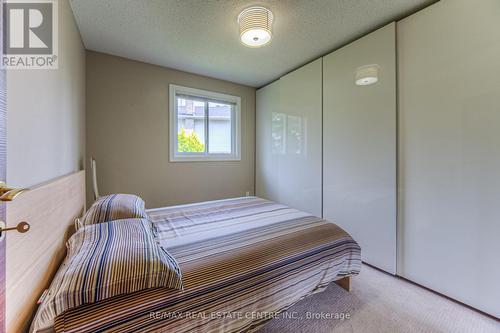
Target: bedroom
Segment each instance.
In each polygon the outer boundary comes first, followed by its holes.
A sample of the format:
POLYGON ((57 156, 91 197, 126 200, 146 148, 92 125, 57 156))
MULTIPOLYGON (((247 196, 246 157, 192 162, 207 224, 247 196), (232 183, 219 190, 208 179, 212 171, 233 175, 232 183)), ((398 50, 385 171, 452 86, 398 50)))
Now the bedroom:
POLYGON ((359 0, 221 1, 91 0, 2 0, 0 101, 0 239, 0 332, 500 332, 500 108, 500 2, 496 0, 359 0))

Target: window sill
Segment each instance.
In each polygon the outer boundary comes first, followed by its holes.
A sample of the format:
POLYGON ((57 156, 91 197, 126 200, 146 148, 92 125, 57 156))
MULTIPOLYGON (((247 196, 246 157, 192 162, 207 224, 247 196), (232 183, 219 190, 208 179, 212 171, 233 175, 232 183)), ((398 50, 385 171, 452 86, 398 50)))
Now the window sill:
POLYGON ((170 158, 169 161, 174 163, 179 162, 230 162, 241 161, 241 157, 237 156, 220 157, 220 156, 215 157, 211 157, 201 156, 197 157, 189 156, 190 157, 184 156, 176 156, 170 158))

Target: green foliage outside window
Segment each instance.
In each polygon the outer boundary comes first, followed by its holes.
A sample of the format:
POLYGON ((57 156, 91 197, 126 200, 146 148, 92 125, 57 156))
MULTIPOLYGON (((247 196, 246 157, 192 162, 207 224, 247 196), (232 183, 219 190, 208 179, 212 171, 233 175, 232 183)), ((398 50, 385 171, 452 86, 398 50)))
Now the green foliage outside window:
POLYGON ((190 134, 188 135, 183 127, 178 135, 178 152, 204 152, 205 148, 205 146, 201 141, 198 136, 194 131, 190 134))

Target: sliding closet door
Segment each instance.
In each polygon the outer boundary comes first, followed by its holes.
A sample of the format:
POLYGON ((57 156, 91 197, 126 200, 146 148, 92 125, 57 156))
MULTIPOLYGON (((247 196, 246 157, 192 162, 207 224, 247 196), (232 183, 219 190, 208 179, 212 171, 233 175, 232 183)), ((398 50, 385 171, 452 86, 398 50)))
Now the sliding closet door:
POLYGON ((396 270, 396 101, 395 24, 392 23, 324 57, 323 74, 324 190, 324 217, 347 230, 361 246, 363 260, 368 263, 394 274, 396 270), (362 86, 354 84, 356 73, 359 68, 368 65, 375 65, 370 68, 378 68, 378 82, 362 86))
MULTIPOLYGON (((256 195, 260 197, 279 202, 280 201, 279 190, 279 169, 278 165, 279 161, 278 155, 273 145, 273 118, 277 117, 276 115, 280 114, 280 89, 279 80, 256 91, 256 179, 256 195)), ((276 140, 280 141, 278 137, 276 140)))
POLYGON ((268 198, 321 217, 321 167, 322 149, 321 140, 322 136, 321 117, 321 64, 323 60, 319 59, 286 75, 276 82, 259 90, 257 94, 257 126, 256 191, 257 195, 268 198))
POLYGON ((399 87, 400 97, 400 181, 402 186, 401 207, 401 261, 397 271, 403 276, 500 318, 500 79, 500 0, 483 0, 479 2, 467 0, 440 1, 398 23, 399 87))

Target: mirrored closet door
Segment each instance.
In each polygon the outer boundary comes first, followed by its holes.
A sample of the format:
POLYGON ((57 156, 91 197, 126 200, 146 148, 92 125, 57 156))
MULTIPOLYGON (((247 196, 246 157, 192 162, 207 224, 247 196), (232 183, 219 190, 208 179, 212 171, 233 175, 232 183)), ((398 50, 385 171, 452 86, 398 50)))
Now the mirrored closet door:
POLYGON ((323 193, 324 217, 342 227, 361 245, 363 261, 394 274, 396 273, 396 69, 395 24, 392 23, 324 57, 323 64, 323 193))

